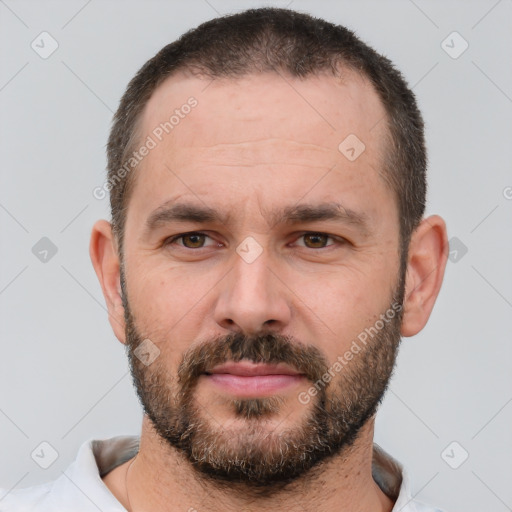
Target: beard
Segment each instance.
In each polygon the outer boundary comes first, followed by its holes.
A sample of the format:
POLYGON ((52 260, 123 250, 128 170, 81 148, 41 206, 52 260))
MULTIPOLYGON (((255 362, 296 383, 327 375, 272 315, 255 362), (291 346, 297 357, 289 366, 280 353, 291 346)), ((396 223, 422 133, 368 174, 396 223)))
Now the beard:
POLYGON ((173 375, 165 364, 164 357, 158 357, 149 365, 138 358, 134 351, 145 339, 138 330, 126 296, 123 269, 121 265, 121 284, 126 326, 126 347, 135 389, 146 415, 161 439, 185 458, 199 475, 221 483, 239 484, 265 492, 280 489, 337 455, 344 453, 354 444, 362 428, 375 413, 382 400, 393 372, 400 339, 405 271, 401 270, 390 306, 384 313, 387 319, 373 337, 333 376, 332 367, 319 349, 312 345, 306 345, 291 337, 269 332, 248 336, 242 333, 234 333, 212 339, 193 346, 184 353, 178 368, 177 375, 173 375), (216 365, 231 361, 237 362, 242 360, 268 364, 284 363, 306 377, 317 391, 306 404, 297 399, 303 408, 302 419, 292 426, 278 430, 279 424, 269 429, 269 421, 283 415, 286 400, 279 395, 262 398, 245 399, 225 398, 224 403, 236 424, 225 425, 217 421, 206 405, 199 402, 196 391, 199 379, 216 365), (388 311, 396 313, 388 320, 388 311), (329 374, 333 379, 324 379, 329 374))

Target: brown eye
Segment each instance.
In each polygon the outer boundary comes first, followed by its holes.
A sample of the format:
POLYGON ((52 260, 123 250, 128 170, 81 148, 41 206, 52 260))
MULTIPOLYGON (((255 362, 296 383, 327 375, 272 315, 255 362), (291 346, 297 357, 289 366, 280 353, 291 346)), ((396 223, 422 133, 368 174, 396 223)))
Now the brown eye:
POLYGON ((188 248, 200 248, 204 246, 206 235, 199 233, 192 233, 186 234, 180 237, 182 241, 182 245, 188 248))
POLYGON ((309 248, 322 248, 328 246, 328 241, 331 237, 325 234, 319 233, 311 233, 303 235, 303 237, 305 246, 309 248))
MULTIPOLYGON (((172 236, 164 240, 163 245, 171 250, 193 249, 191 250, 207 249, 211 250, 215 248, 219 248, 223 247, 223 244, 217 241, 206 233, 202 232, 190 232, 172 236)), ((190 255, 193 251, 185 251, 190 255)))

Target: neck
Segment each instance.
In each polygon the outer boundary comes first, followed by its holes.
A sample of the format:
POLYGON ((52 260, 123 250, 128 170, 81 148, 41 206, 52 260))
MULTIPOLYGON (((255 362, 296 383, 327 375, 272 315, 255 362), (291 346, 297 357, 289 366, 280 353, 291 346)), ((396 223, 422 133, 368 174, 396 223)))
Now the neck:
POLYGON ((342 453, 319 466, 294 482, 272 492, 258 492, 252 489, 231 484, 218 483, 208 478, 201 478, 181 454, 171 447, 156 434, 150 421, 144 417, 138 456, 117 468, 104 478, 105 483, 120 502, 130 512, 149 510, 159 512, 181 510, 205 512, 249 510, 253 512, 265 511, 314 512, 360 512, 370 510, 377 512, 391 512, 394 503, 379 489, 372 476, 372 459, 374 422, 373 418, 364 426, 354 444, 342 453))

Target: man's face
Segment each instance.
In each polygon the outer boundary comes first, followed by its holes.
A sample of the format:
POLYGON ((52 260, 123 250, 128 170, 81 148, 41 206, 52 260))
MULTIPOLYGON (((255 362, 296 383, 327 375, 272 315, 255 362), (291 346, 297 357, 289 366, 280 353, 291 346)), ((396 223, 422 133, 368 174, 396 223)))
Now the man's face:
POLYGON ((299 80, 272 74, 210 82, 179 75, 165 81, 151 98, 142 117, 141 143, 192 96, 198 104, 165 135, 141 162, 127 213, 124 247, 123 276, 127 344, 134 349, 146 338, 160 351, 157 359, 148 366, 131 354, 132 370, 144 407, 158 434, 183 452, 198 469, 215 477, 265 484, 294 478, 351 443, 364 423, 373 415, 391 374, 399 338, 404 274, 399 272, 399 241, 397 205, 381 173, 384 150, 384 110, 368 83, 349 72, 342 83, 328 76, 299 80), (158 222, 148 222, 159 208, 158 222))

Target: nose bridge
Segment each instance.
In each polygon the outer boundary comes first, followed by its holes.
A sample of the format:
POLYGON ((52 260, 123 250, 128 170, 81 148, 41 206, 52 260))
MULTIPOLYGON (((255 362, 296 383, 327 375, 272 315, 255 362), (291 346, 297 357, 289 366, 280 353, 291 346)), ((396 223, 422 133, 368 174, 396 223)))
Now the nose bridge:
POLYGON ((236 249, 236 254, 233 255, 233 267, 229 279, 225 280, 218 301, 215 314, 217 323, 223 327, 232 330, 240 330, 244 332, 257 332, 268 327, 281 328, 288 323, 290 316, 290 311, 286 292, 280 281, 275 275, 274 265, 269 251, 265 249, 252 237, 247 237, 236 249))

